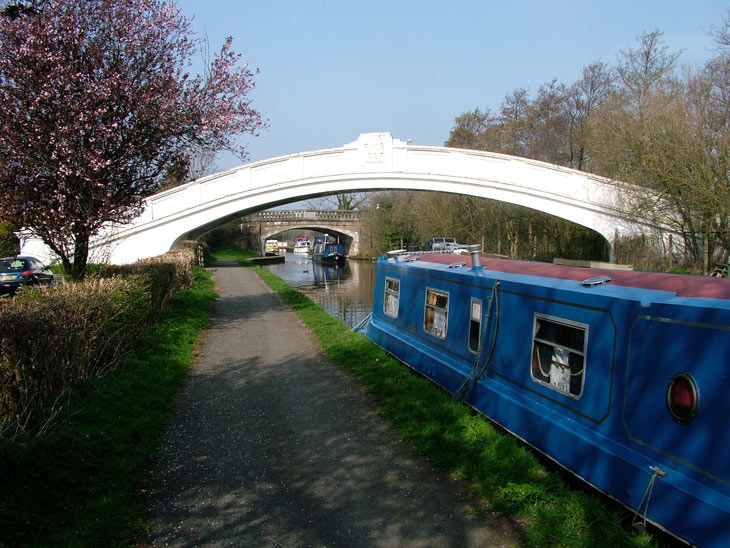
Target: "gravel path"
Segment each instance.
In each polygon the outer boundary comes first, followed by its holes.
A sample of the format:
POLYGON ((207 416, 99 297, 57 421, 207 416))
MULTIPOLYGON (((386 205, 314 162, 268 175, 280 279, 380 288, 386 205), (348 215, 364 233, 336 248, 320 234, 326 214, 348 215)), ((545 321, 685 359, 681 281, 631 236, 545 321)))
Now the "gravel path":
POLYGON ((327 363, 313 343, 311 333, 275 293, 271 292, 250 269, 220 264, 213 271, 220 296, 213 309, 212 328, 206 332, 201 356, 192 370, 163 443, 161 457, 154 474, 154 489, 150 497, 150 535, 145 545, 185 547, 216 546, 267 547, 365 547, 392 548, 517 546, 517 535, 504 521, 470 515, 463 488, 419 459, 375 412, 372 404, 347 374, 327 363))

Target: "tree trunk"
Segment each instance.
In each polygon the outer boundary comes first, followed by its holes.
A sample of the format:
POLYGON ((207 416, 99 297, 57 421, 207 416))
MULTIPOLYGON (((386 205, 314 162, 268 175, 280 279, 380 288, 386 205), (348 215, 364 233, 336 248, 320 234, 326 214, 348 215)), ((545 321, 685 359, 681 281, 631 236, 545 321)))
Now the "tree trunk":
POLYGON ((70 272, 67 272, 73 280, 80 280, 84 278, 88 259, 89 245, 90 238, 88 234, 82 233, 75 234, 74 242, 75 241, 73 256, 73 263, 70 272))

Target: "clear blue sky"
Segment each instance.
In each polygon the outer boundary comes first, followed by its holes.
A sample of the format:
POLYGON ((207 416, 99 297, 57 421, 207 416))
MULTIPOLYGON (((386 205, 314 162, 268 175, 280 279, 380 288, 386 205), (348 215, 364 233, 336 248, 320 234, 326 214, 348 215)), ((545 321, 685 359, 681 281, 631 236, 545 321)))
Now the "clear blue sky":
MULTIPOLYGON (((699 68, 712 54, 713 43, 707 32, 712 25, 719 26, 730 10, 730 1, 700 0, 487 0, 405 1, 359 0, 177 0, 185 15, 194 16, 194 30, 209 37, 212 51, 218 51, 227 35, 234 37, 234 48, 260 70, 253 95, 254 105, 269 121, 271 127, 257 138, 245 136, 251 161, 311 150, 341 146, 356 139, 361 132, 384 131, 415 144, 442 145, 447 138, 455 117, 475 108, 496 110, 506 94, 517 88, 527 88, 532 98, 540 86, 554 78, 568 85, 580 78, 583 67, 600 60, 614 66, 619 52, 636 46, 638 35, 658 29, 664 32, 664 41, 671 51, 684 50, 679 63, 699 68)), ((220 159, 218 169, 226 169, 243 163, 226 155, 220 159)))

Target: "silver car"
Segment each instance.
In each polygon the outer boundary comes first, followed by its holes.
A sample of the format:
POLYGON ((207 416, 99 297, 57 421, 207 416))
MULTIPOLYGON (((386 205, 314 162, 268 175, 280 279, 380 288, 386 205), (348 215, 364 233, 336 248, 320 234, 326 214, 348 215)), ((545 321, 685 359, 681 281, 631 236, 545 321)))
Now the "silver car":
POLYGON ((424 250, 433 251, 454 251, 463 247, 460 243, 459 245, 454 238, 442 237, 438 237, 429 239, 424 247, 424 250))

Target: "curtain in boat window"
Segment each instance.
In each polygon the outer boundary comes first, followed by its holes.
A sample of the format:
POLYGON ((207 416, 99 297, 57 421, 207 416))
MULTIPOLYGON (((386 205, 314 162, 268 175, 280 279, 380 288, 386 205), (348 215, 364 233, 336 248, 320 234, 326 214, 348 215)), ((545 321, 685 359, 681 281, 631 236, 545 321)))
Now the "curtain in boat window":
POLYGON ((383 313, 397 319, 399 306, 399 297, 400 281, 392 278, 386 278, 385 293, 383 308, 383 313))
POLYGON ((556 318, 550 318, 535 314, 535 319, 531 371, 532 379, 570 397, 577 398, 581 396, 583 388, 587 332, 587 326, 570 322, 556 318))
POLYGON ((448 306, 448 293, 427 289, 426 292, 426 301, 424 319, 424 328, 426 332, 441 339, 445 339, 447 330, 448 306))

